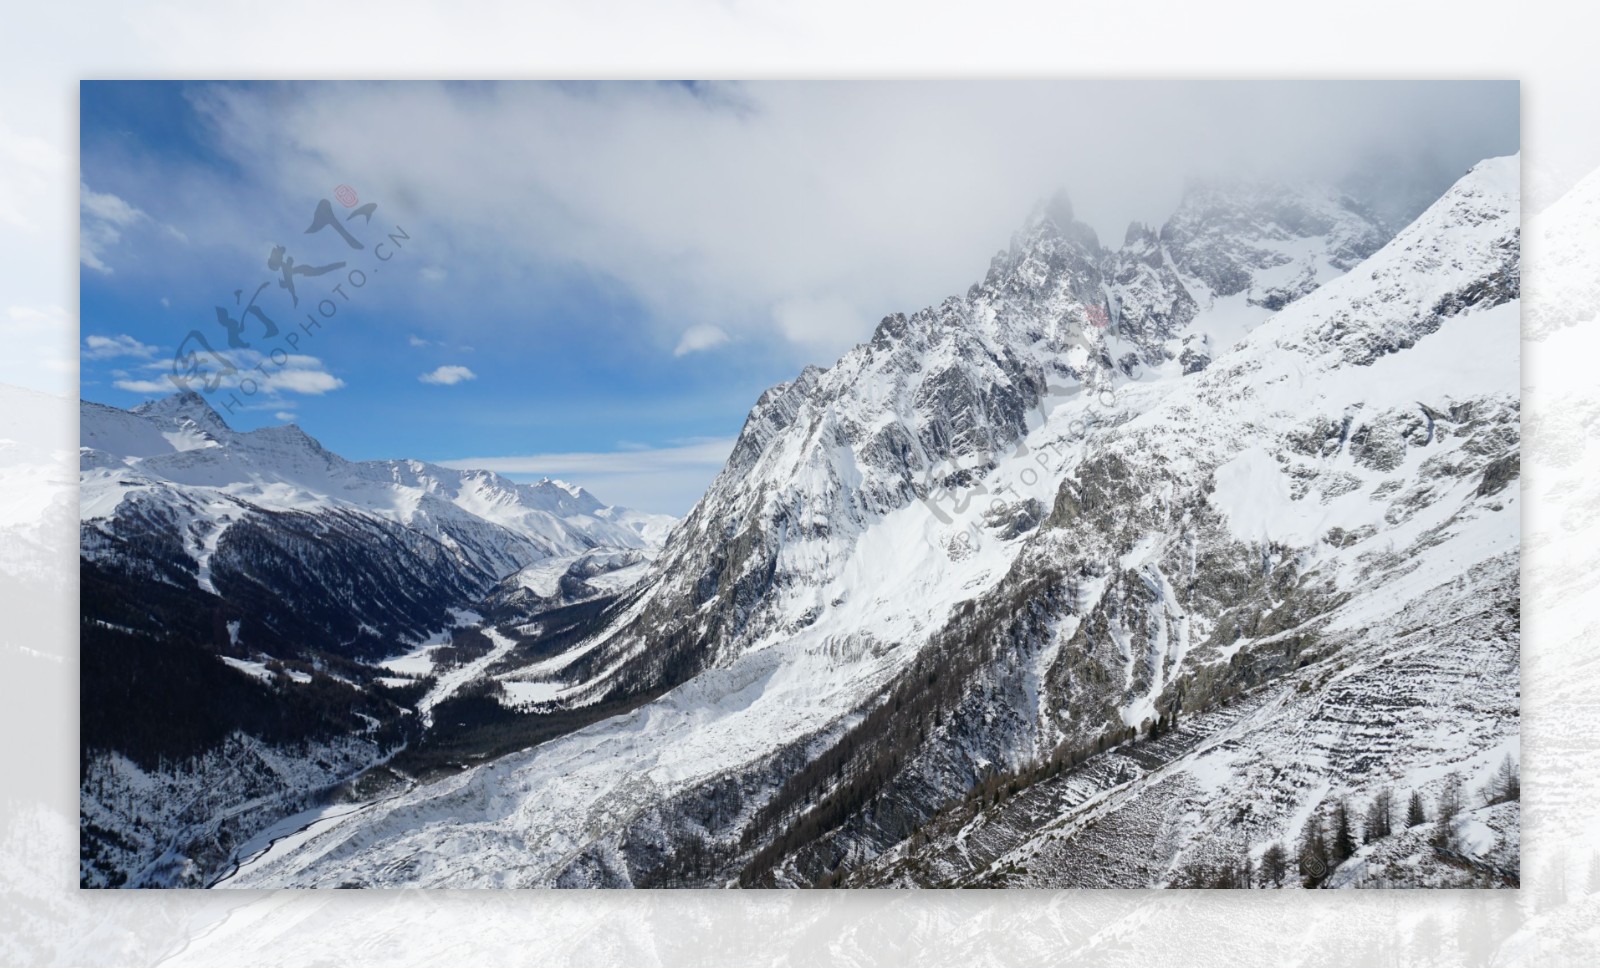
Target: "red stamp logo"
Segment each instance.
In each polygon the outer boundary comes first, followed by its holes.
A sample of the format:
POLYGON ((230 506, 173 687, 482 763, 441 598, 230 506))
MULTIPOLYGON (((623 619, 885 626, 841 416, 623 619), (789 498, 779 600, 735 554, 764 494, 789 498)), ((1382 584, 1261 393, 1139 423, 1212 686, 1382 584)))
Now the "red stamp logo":
POLYGON ((335 197, 343 206, 348 208, 354 206, 358 203, 359 198, 355 190, 351 187, 342 183, 336 188, 334 193, 335 197))
POLYGON ((1104 328, 1108 326, 1109 322, 1109 316, 1105 308, 1097 304, 1086 306, 1085 311, 1087 322, 1091 325, 1098 328, 1104 328))

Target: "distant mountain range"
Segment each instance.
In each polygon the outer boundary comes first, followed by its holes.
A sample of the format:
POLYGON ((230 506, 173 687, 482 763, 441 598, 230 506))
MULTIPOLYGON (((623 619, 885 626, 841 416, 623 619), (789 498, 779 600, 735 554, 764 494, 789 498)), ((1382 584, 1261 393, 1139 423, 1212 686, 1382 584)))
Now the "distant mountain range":
MULTIPOLYGON (((156 774, 164 783, 203 788, 207 797, 253 804, 272 793, 236 826, 246 829, 409 742, 418 699, 385 689, 384 671, 372 663, 418 646, 446 643, 472 606, 528 567, 559 574, 578 562, 587 579, 649 559, 675 520, 605 505, 581 488, 551 479, 525 485, 486 471, 457 471, 417 461, 350 462, 330 452, 293 424, 237 433, 199 396, 190 391, 125 411, 85 401, 80 406, 80 495, 84 657, 84 749, 90 777, 156 774), (218 756, 217 771, 179 769, 173 763, 218 756), (265 752, 251 771, 237 771, 241 748, 265 752), (284 754, 283 743, 312 744, 307 753, 284 754), (336 757, 317 744, 340 747, 336 757)), ((176 802, 138 803, 142 795, 123 805, 85 801, 85 817, 105 818, 106 843, 86 838, 85 883, 165 883, 172 860, 149 856, 168 836, 183 841, 191 827, 212 837, 212 807, 165 816, 176 802), (126 826, 159 814, 158 830, 130 846, 126 826), (157 865, 147 875, 93 853, 157 865)))

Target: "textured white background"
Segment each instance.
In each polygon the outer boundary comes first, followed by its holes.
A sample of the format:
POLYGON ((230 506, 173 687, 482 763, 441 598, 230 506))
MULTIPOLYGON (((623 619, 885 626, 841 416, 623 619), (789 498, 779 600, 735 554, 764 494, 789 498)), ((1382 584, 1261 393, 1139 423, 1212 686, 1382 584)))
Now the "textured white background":
POLYGON ((1589 865, 1600 845, 1600 676, 1595 565, 1600 561, 1600 466, 1594 385, 1600 364, 1600 214, 1547 240, 1536 213, 1600 164, 1595 16, 1574 4, 1222 3, 895 3, 595 2, 446 4, 400 3, 276 3, 6 4, 0 33, 0 380, 55 390, 0 416, 0 438, 18 427, 48 427, 60 440, 60 466, 32 475, 75 508, 77 227, 76 110, 78 78, 433 77, 1497 77, 1523 80, 1525 208, 1525 441, 1524 888, 1519 892, 1471 892, 555 893, 124 893, 76 891, 76 535, 69 523, 45 540, 46 568, 65 592, 47 600, 0 574, 0 964, 973 964, 1600 964, 1600 894, 1587 894, 1589 865))

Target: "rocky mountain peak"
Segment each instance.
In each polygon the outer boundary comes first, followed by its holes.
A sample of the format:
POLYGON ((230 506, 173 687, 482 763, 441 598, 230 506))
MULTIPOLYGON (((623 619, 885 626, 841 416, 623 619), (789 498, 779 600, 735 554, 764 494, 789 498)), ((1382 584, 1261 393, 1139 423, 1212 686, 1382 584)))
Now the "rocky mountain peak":
POLYGON ((151 418, 181 424, 185 421, 191 421, 199 428, 212 434, 227 435, 231 430, 223 419, 202 396, 191 389, 185 389, 172 395, 142 403, 131 409, 132 413, 151 418))
POLYGON ((1080 248, 1093 257, 1101 252, 1099 239, 1092 227, 1076 219, 1074 208, 1066 191, 1058 191, 1047 199, 1036 204, 1019 232, 1013 236, 1011 243, 1012 252, 1043 247, 1055 249, 1064 246, 1080 248))
POLYGON ((1309 183, 1293 185, 1271 180, 1213 178, 1190 182, 1174 215, 1162 226, 1159 238, 1179 271, 1205 288, 1207 297, 1227 298, 1245 292, 1248 303, 1276 311, 1380 249, 1393 232, 1353 198, 1331 187, 1309 183))
POLYGON ((1155 229, 1144 223, 1137 221, 1131 221, 1125 233, 1123 245, 1125 249, 1152 246, 1159 243, 1159 236, 1155 229))

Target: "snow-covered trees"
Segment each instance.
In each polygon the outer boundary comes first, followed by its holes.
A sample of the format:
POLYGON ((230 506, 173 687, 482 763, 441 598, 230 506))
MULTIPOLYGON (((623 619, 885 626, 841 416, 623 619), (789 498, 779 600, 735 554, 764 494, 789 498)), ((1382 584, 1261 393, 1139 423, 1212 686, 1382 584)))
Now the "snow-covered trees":
POLYGON ((1455 849, 1456 843, 1455 820, 1464 807, 1462 779, 1459 774, 1453 772, 1445 778, 1444 787, 1438 799, 1437 828, 1433 840, 1436 845, 1449 849, 1455 849))
POLYGON ((1420 792, 1413 790, 1410 795, 1407 812, 1406 824, 1408 828, 1424 824, 1428 820, 1422 796, 1420 792))
POLYGON ((1486 805, 1520 800, 1520 766, 1508 753, 1482 791, 1486 805))
POLYGON ((1369 843, 1387 837, 1393 832, 1393 792, 1386 788, 1377 793, 1367 811, 1363 831, 1363 843, 1369 843))
POLYGON ((1260 867, 1260 886, 1265 887, 1282 887, 1285 881, 1288 865, 1288 854, 1280 843, 1274 841, 1263 854, 1260 867))

